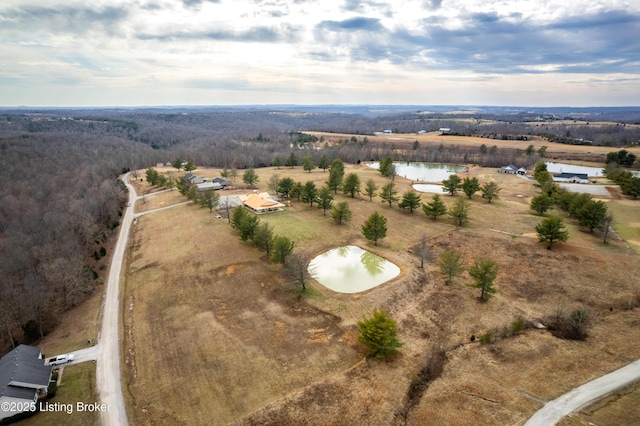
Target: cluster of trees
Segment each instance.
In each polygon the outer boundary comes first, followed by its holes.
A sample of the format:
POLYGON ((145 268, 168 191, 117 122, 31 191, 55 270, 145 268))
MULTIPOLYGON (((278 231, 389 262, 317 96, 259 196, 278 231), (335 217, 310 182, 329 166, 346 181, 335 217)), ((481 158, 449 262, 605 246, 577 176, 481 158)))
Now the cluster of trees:
POLYGON ((268 259, 281 264, 285 265, 287 260, 292 253, 294 246, 294 242, 286 236, 280 236, 274 234, 272 225, 267 222, 261 222, 255 214, 251 213, 241 206, 233 208, 230 220, 231 226, 239 232, 240 238, 244 241, 252 241, 257 247, 265 252, 268 259))
POLYGON ((24 132, 12 132, 10 124, 2 127, 0 138, 0 178, 3 183, 0 187, 0 290, 0 353, 18 343, 30 343, 42 337, 56 326, 60 313, 83 302, 103 280, 105 263, 103 256, 108 255, 110 238, 116 237, 122 211, 127 199, 126 188, 116 179, 123 169, 144 167, 154 155, 150 147, 111 137, 99 137, 89 134, 84 136, 43 132, 35 134, 24 132))
POLYGON ((449 193, 452 197, 456 194, 458 190, 462 190, 470 200, 476 192, 480 191, 482 195, 490 204, 492 200, 499 198, 500 189, 494 181, 490 181, 480 184, 477 178, 465 178, 463 181, 458 175, 451 175, 450 178, 442 181, 443 187, 443 191, 449 193))
POLYGON ((154 186, 165 188, 172 188, 175 186, 175 182, 172 178, 165 175, 159 172, 153 168, 148 168, 145 173, 146 181, 150 184, 154 186))
POLYGON ((623 150, 611 152, 608 153, 605 160, 606 164, 614 163, 620 165, 629 167, 633 166, 637 159, 636 155, 627 151, 623 149, 623 150))
POLYGON ((461 253, 453 249, 449 249, 443 253, 438 262, 439 269, 441 274, 444 278, 447 285, 451 284, 455 278, 466 270, 475 283, 468 285, 471 287, 480 289, 480 299, 487 300, 498 291, 494 286, 494 282, 497 277, 499 269, 495 261, 488 258, 475 260, 473 265, 468 268, 464 267, 461 253))
POLYGON ((620 186, 622 193, 635 199, 637 199, 640 194, 640 176, 634 176, 630 171, 622 169, 611 163, 605 168, 606 176, 620 186))
MULTIPOLYGON (((556 207, 573 219, 577 220, 580 225, 593 233, 596 229, 601 231, 604 243, 606 243, 613 220, 613 216, 609 214, 607 205, 602 201, 597 201, 589 194, 572 192, 560 187, 551 181, 551 176, 544 163, 540 163, 535 166, 534 175, 541 190, 540 194, 531 199, 530 208, 541 216, 545 215, 551 208, 556 207)), ((553 216, 544 219, 536 228, 540 241, 547 243, 547 248, 551 249, 554 244, 559 241, 566 241, 568 236, 563 219, 559 217, 553 216)))

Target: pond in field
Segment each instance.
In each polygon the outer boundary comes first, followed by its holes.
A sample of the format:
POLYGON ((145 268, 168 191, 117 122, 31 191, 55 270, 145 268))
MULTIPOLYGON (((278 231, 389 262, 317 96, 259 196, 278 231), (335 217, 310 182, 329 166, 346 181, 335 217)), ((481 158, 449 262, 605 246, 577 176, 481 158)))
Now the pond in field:
POLYGON ((546 161, 547 169, 550 173, 579 173, 586 174, 590 177, 600 177, 604 176, 603 168, 584 166, 575 165, 563 163, 547 162, 546 161))
POLYGON ((343 246, 323 253, 316 257, 309 263, 308 270, 311 276, 327 288, 340 293, 359 293, 375 287, 399 275, 400 271, 399 267, 387 260, 375 254, 356 246, 343 246))
POLYGON ((443 189, 442 185, 432 184, 413 184, 412 186, 415 191, 425 193, 435 193, 440 194, 445 192, 443 189))
MULTIPOLYGON (((438 163, 415 163, 395 162, 393 163, 396 168, 396 175, 415 181, 424 182, 440 182, 447 179, 453 174, 463 171, 467 171, 467 167, 438 163)), ((373 162, 366 165, 372 168, 379 169, 380 163, 378 162, 373 162)))

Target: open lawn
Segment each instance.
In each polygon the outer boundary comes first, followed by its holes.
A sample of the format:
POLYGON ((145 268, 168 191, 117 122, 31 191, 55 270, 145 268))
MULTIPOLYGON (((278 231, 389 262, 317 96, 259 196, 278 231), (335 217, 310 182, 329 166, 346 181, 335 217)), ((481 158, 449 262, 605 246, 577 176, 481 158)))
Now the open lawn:
MULTIPOLYGON (((521 424, 540 406, 540 400, 553 399, 573 387, 640 357, 637 320, 640 290, 635 279, 640 273, 638 255, 614 238, 608 246, 567 218, 570 240, 549 251, 536 241, 534 226, 542 219, 529 210, 529 201, 537 192, 531 181, 473 166, 460 177, 475 176, 482 182, 494 179, 502 189, 499 199, 489 204, 476 193, 471 201, 470 224, 464 228, 455 227, 447 216, 432 222, 420 210, 410 214, 360 195, 353 198, 337 193, 336 201, 348 201, 354 218, 340 227, 318 209, 294 200, 285 212, 259 216, 274 226, 274 233, 295 239, 297 249, 313 255, 344 244, 358 244, 396 263, 402 270, 400 276, 374 289, 355 295, 337 294, 312 281, 306 298, 281 273, 281 266, 268 262, 263 252, 241 241, 225 220, 214 220, 211 213, 192 204, 139 217, 131 238, 124 293, 125 351, 124 378, 132 424, 219 424, 483 424, 521 424), (365 350, 357 341, 356 323, 375 307, 384 307, 398 320, 400 337, 404 344, 400 355, 390 362, 362 361, 365 350), (499 291, 487 304, 478 301, 479 291, 466 286, 472 281, 466 273, 445 287, 435 262, 448 247, 461 251, 466 266, 483 257, 493 258, 501 269, 495 284, 499 291), (517 317, 547 322, 558 310, 588 309, 593 323, 586 342, 560 340, 545 330, 528 329, 514 337, 500 338, 517 317), (413 404, 407 404, 406 394, 433 346, 447 350, 444 371, 413 404), (359 227, 375 209, 388 219, 388 236, 376 247, 362 237, 359 227), (424 233, 428 238, 428 261, 424 270, 419 269, 414 247, 424 233), (484 345, 470 339, 493 330, 496 342, 484 345)), ((329 174, 316 169, 310 174, 298 168, 258 168, 258 190, 265 190, 272 174, 323 185, 329 174)), ((346 173, 356 172, 362 183, 372 177, 380 186, 388 181, 375 170, 362 165, 346 165, 346 173)), ((621 205, 619 220, 633 215, 634 200, 610 200, 621 205)), ((160 205, 176 201, 176 191, 149 197, 160 205)), ((412 182, 396 177, 400 196, 412 182)), ((441 196, 448 206, 455 197, 441 196)), ((431 194, 422 194, 423 203, 431 199, 431 194)), ((223 194, 246 192, 238 188, 223 194)), ((631 231, 640 226, 628 221, 631 231)))

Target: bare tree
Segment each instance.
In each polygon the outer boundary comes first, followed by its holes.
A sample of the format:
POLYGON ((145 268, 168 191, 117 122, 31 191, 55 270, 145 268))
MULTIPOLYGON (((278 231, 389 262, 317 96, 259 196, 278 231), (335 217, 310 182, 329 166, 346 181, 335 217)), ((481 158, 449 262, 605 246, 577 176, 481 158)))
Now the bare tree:
POLYGON ((302 290, 306 291, 306 281, 309 274, 307 268, 310 256, 306 251, 298 251, 291 254, 284 268, 285 273, 287 277, 295 281, 296 284, 301 286, 302 290))
POLYGON ((420 268, 423 269, 424 267, 424 262, 427 255, 427 250, 428 248, 427 243, 428 239, 426 234, 422 234, 416 248, 417 250, 417 255, 419 256, 420 260, 420 268))

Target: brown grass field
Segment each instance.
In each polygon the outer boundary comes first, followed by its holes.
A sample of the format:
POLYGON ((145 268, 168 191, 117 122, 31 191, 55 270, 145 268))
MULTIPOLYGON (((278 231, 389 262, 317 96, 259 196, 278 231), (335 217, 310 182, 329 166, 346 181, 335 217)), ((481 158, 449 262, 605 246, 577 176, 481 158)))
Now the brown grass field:
MULTIPOLYGON (((638 317, 640 263, 632 242, 621 239, 638 231, 637 202, 613 195, 607 201, 616 215, 618 234, 606 245, 568 219, 569 241, 549 251, 536 241, 534 227, 540 220, 527 207, 536 190, 530 182, 489 169, 472 166, 468 174, 482 181, 495 180, 502 189, 500 199, 488 205, 477 193, 471 201, 470 224, 464 228, 455 228, 447 217, 432 222, 420 210, 411 215, 360 195, 353 199, 337 194, 336 201, 348 200, 354 215, 349 225, 337 226, 318 209, 293 201, 287 211, 259 217, 273 225, 276 233, 294 238, 297 249, 314 255, 343 244, 358 244, 396 263, 402 269, 399 278, 358 295, 335 294, 313 281, 304 295, 282 277, 281 266, 268 262, 262 252, 239 239, 224 219, 215 220, 208 211, 191 204, 139 217, 131 239, 123 300, 126 396, 131 424, 461 424, 521 424, 546 401, 554 398, 574 387, 640 357, 638 317), (497 335, 519 315, 529 320, 550 318, 560 309, 588 308, 593 324, 586 342, 559 340, 546 330, 531 330, 484 345, 469 340, 494 329, 497 335), (465 272, 452 286, 444 286, 435 262, 446 248, 460 249, 467 265, 481 257, 492 257, 501 269, 495 284, 499 291, 487 304, 478 302, 478 290, 467 287, 471 280, 465 272), (404 342, 400 355, 389 362, 363 361, 365 350, 357 341, 357 323, 375 307, 384 307, 398 322, 400 339, 404 342), (405 395, 433 346, 447 349, 445 369, 404 417, 405 395), (360 226, 374 209, 388 218, 388 236, 376 248, 361 237, 360 226), (429 237, 429 261, 422 271, 412 249, 423 233, 429 237)), ((308 174, 299 168, 257 169, 261 191, 272 174, 322 185, 329 174, 317 169, 308 174)), ((175 190, 148 198, 145 204, 137 203, 138 212, 185 201, 175 190)), ((365 165, 347 165, 346 173, 357 172, 363 182, 372 177, 380 186, 387 180, 365 165)), ((194 173, 214 177, 220 170, 199 169, 194 173)), ((395 179, 401 193, 410 187, 410 181, 395 179)), ((151 191, 138 181, 137 190, 151 191)), ((444 201, 450 205, 453 198, 445 194, 444 201)), ((422 201, 430 200, 431 194, 422 194, 422 201)))

